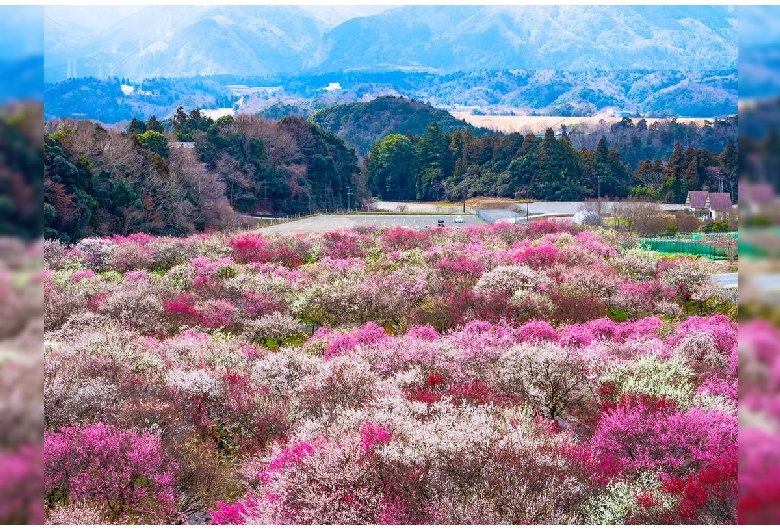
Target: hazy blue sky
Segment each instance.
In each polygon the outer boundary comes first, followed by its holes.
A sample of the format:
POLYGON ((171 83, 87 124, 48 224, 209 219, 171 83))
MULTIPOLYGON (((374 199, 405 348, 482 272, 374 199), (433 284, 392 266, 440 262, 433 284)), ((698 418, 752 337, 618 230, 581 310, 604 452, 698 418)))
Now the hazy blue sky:
MULTIPOLYGON (((44 7, 44 11, 50 22, 75 23, 95 31, 100 32, 109 28, 126 17, 149 6, 145 5, 119 6, 110 5, 102 6, 76 6, 50 5, 44 7)), ((376 14, 399 6, 391 5, 353 5, 330 6, 326 5, 301 5, 300 7, 310 12, 332 27, 352 18, 376 14)))
POLYGON ((780 6, 739 6, 739 46, 746 47, 768 45, 773 44, 775 45, 780 44, 780 6))
POLYGON ((0 6, 0 60, 13 60, 33 55, 41 55, 43 51, 43 27, 41 23, 43 11, 42 6, 0 6))

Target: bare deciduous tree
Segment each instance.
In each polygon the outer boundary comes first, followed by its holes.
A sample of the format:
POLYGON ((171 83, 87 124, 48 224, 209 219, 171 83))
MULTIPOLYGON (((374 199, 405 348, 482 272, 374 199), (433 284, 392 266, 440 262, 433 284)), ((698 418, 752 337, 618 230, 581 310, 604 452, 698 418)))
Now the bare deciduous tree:
POLYGON ((613 215, 618 221, 618 226, 623 226, 629 231, 635 231, 642 236, 648 236, 657 235, 661 233, 669 223, 668 219, 664 215, 658 203, 643 201, 624 201, 615 204, 613 208, 613 215))

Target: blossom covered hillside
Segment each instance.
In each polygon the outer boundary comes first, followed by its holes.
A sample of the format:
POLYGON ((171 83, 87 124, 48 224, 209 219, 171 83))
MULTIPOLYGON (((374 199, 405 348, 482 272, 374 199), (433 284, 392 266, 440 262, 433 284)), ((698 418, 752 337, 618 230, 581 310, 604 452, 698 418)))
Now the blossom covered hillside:
POLYGON ((737 517, 737 343, 734 296, 711 284, 711 262, 662 258, 608 232, 589 232, 564 222, 423 230, 365 228, 303 237, 267 236, 252 232, 161 239, 145 235, 82 240, 75 246, 45 243, 45 414, 46 516, 51 523, 412 524, 733 523, 737 517))

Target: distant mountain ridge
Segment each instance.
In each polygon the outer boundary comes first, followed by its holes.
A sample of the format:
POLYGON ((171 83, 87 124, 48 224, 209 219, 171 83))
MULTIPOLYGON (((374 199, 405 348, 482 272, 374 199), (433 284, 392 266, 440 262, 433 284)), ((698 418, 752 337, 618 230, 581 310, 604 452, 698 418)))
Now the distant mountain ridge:
POLYGON ((77 76, 107 75, 110 68, 117 76, 134 79, 222 74, 250 76, 357 70, 377 72, 398 70, 444 72, 509 69, 584 70, 588 69, 709 70, 735 69, 737 62, 737 12, 725 6, 406 6, 363 17, 352 18, 332 28, 309 11, 293 6, 152 6, 132 14, 101 34, 90 34, 89 29, 73 23, 59 23, 47 18, 45 33, 46 81, 53 82, 67 78, 69 60, 77 61, 77 76))
POLYGON ((303 66, 303 61, 315 53, 326 28, 324 23, 303 9, 291 6, 152 6, 131 15, 105 31, 74 43, 66 39, 70 26, 58 26, 47 19, 50 29, 46 35, 46 81, 60 80, 68 75, 68 61, 75 60, 78 77, 108 75, 111 69, 116 76, 136 79, 224 74, 264 75, 298 72, 303 66), (61 39, 53 38, 53 34, 62 34, 61 39))
POLYGON ((737 58, 737 32, 736 13, 723 6, 699 7, 671 6, 408 6, 367 17, 354 19, 337 26, 325 36, 315 69, 323 71, 375 68, 388 70, 409 69, 444 71, 467 71, 479 69, 514 69, 584 70, 589 69, 711 70, 735 67, 737 58))
POLYGON ((737 113, 737 103, 740 86, 737 70, 698 72, 617 70, 613 71, 580 71, 514 70, 484 71, 441 75, 417 72, 397 72, 373 73, 357 71, 269 78, 249 78, 229 76, 208 76, 147 80, 125 95, 118 80, 76 79, 45 85, 46 118, 69 117, 96 119, 106 123, 129 121, 134 115, 141 119, 172 116, 177 107, 208 109, 230 106, 225 100, 233 95, 231 86, 243 84, 250 86, 274 85, 273 96, 263 91, 240 107, 240 113, 259 113, 275 120, 289 113, 308 117, 312 111, 338 104, 353 103, 360 106, 379 96, 401 96, 429 103, 434 107, 455 109, 472 108, 477 112, 532 114, 563 116, 591 116, 613 112, 650 117, 692 116, 697 117, 723 117, 737 113), (331 83, 338 83, 343 89, 331 91, 322 90, 331 83))

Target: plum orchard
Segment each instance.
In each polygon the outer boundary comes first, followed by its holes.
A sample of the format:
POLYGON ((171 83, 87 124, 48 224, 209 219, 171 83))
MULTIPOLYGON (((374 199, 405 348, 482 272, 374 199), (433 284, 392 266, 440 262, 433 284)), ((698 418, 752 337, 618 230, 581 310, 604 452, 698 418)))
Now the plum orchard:
POLYGON ((180 239, 143 235, 83 240, 75 246, 45 243, 45 415, 46 517, 53 522, 198 522, 266 524, 372 524, 735 523, 737 495, 737 348, 734 300, 712 285, 705 260, 660 258, 606 232, 589 232, 565 223, 541 222, 523 226, 467 227, 461 230, 357 229, 304 237, 269 237, 254 233, 203 235, 180 239))

